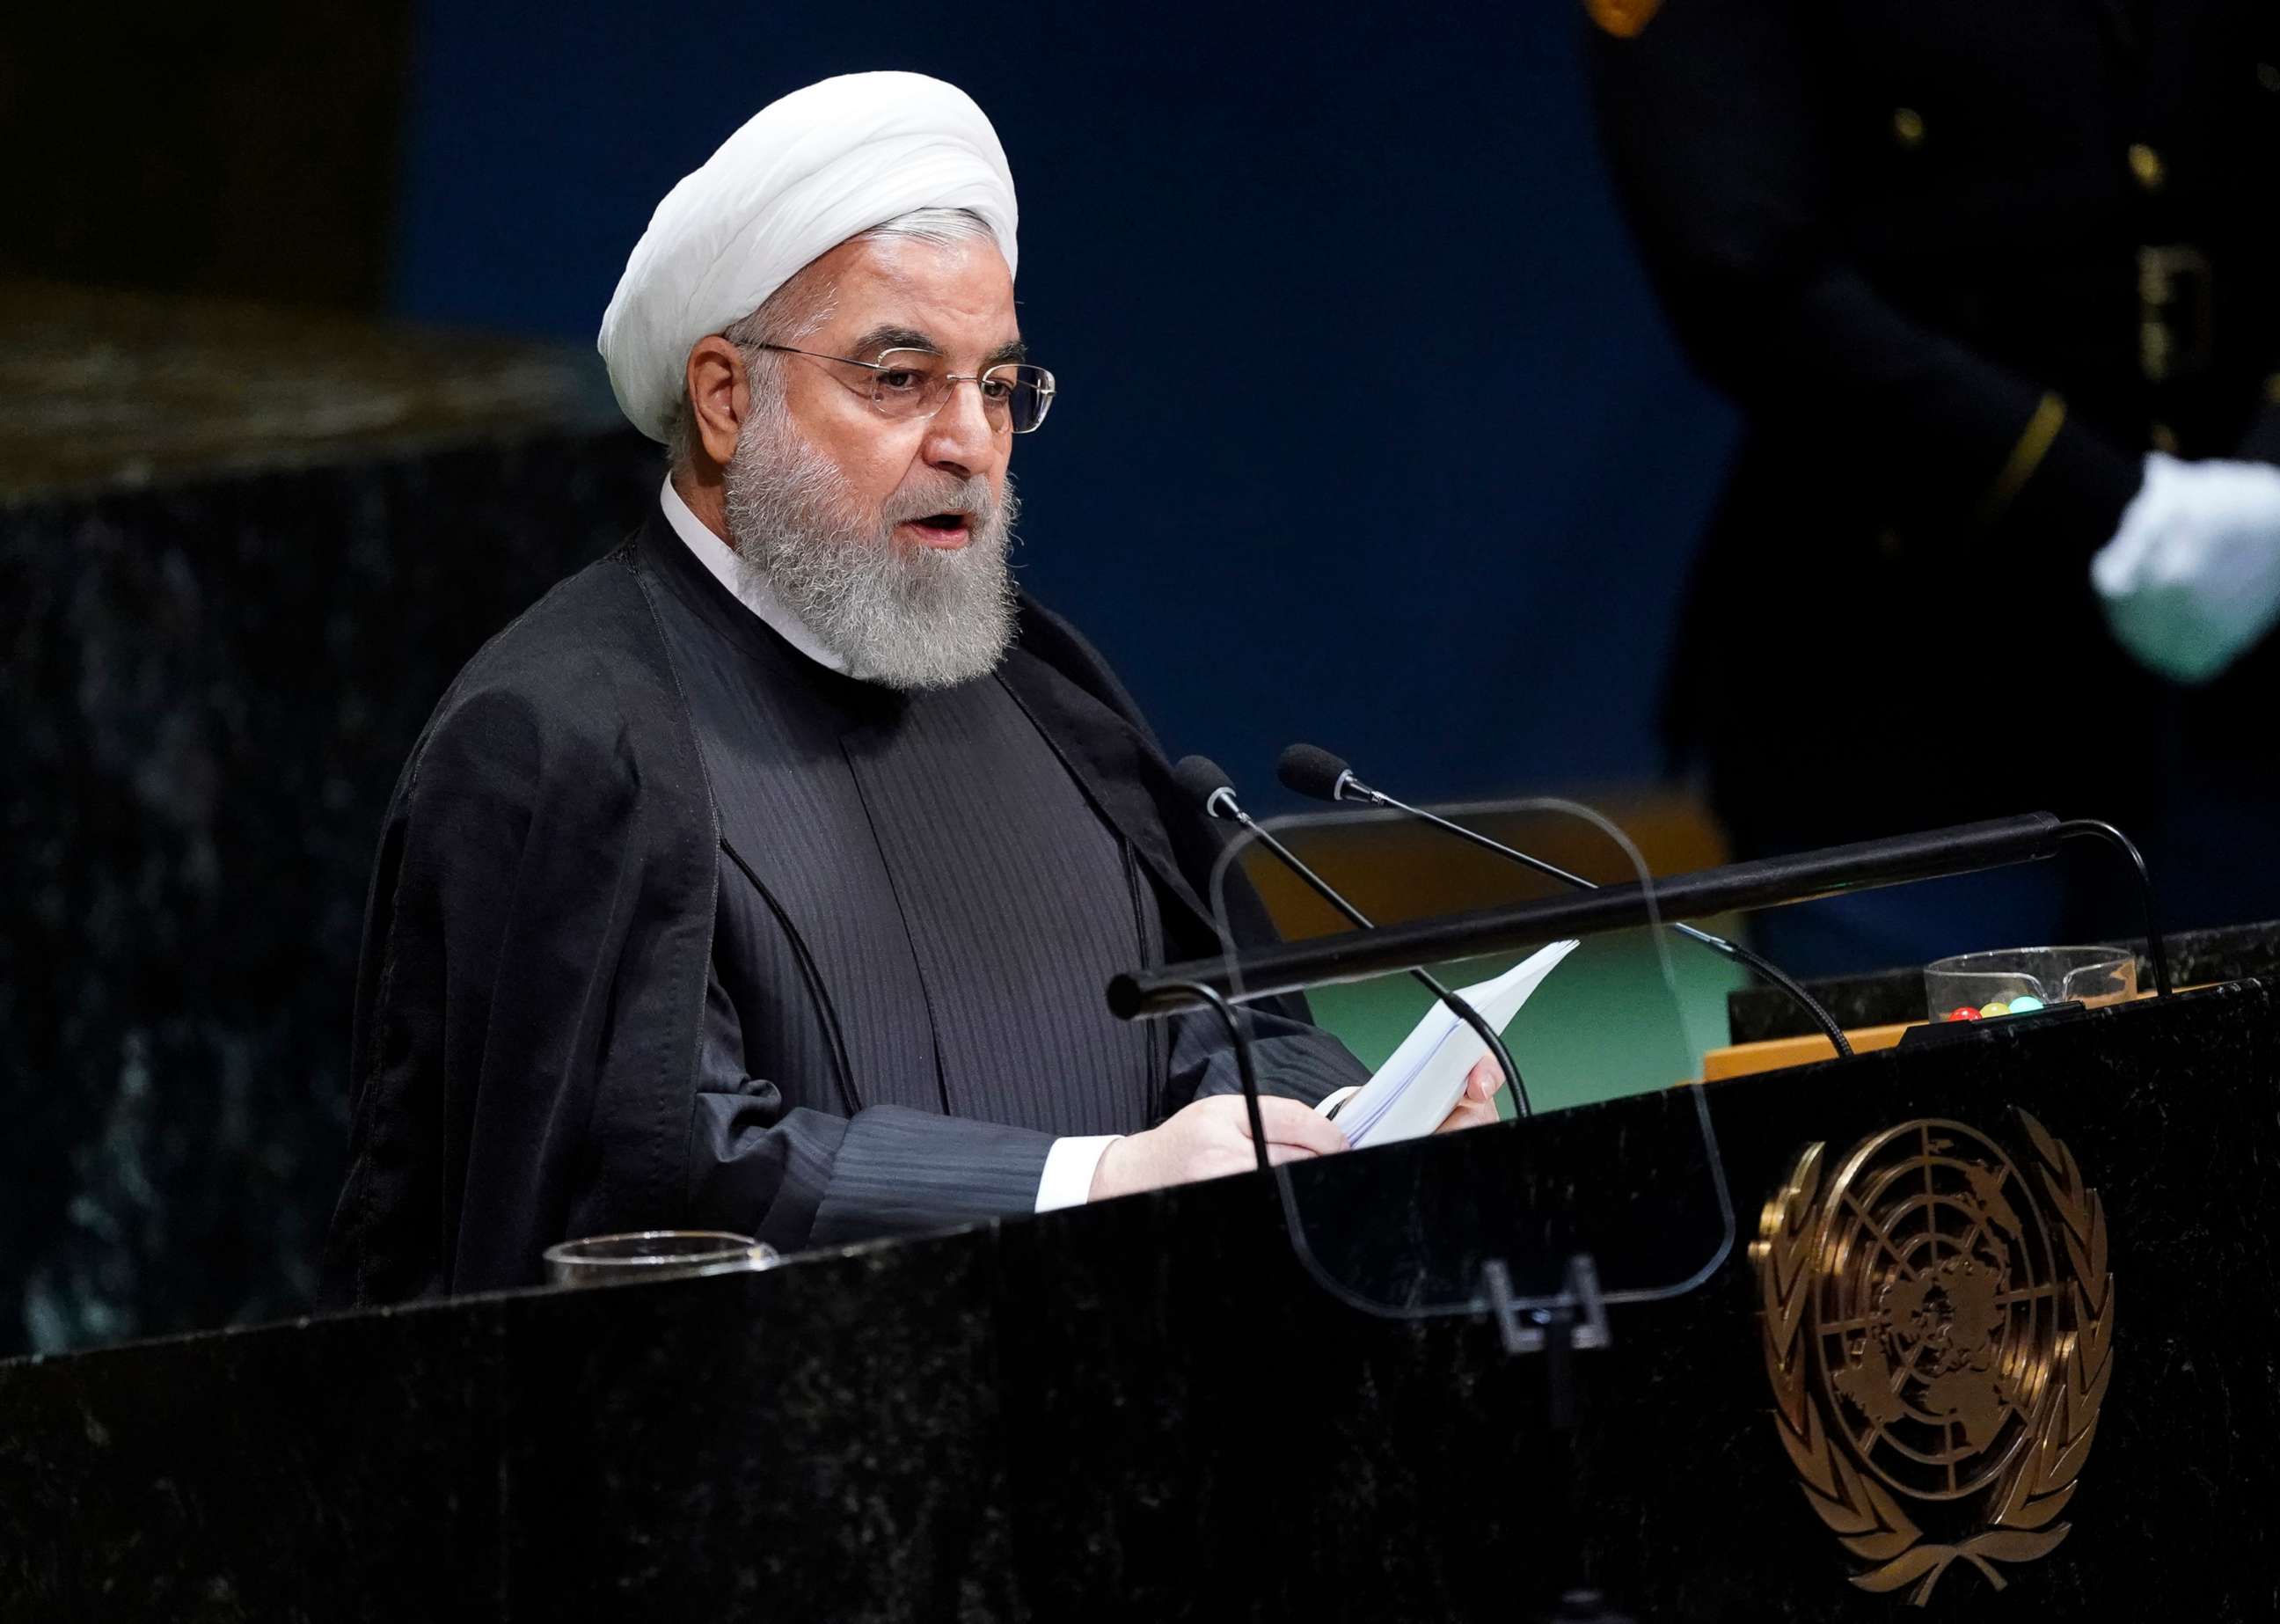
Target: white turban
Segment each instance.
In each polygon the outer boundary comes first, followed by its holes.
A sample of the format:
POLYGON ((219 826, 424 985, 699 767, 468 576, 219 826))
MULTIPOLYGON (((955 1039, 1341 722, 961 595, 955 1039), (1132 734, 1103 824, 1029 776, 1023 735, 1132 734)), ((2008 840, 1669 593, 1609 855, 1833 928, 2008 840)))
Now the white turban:
POLYGON ((809 262, 864 231, 915 209, 970 209, 987 223, 1011 271, 1015 267, 1018 211, 1010 172, 995 131, 974 101, 953 86, 916 73, 875 72, 831 78, 788 95, 757 113, 662 199, 629 259, 602 322, 597 342, 620 408, 651 439, 664 441, 668 417, 682 396, 687 356, 696 343, 748 315, 809 262))

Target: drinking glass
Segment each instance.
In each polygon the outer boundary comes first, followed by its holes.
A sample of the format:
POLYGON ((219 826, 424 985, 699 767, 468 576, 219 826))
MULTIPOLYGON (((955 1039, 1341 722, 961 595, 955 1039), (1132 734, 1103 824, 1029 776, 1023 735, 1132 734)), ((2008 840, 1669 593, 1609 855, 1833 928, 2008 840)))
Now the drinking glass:
POLYGON ((568 1240, 548 1248, 544 1254, 548 1282, 558 1286, 585 1286, 631 1279, 651 1280, 769 1268, 781 1259, 774 1249, 749 1236, 718 1231, 651 1230, 568 1240))

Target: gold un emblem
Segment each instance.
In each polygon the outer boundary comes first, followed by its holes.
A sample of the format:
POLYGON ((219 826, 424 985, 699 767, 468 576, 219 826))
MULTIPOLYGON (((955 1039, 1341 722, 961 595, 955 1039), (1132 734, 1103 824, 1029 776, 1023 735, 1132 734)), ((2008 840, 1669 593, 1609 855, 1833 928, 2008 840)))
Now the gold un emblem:
POLYGON ((2114 1295, 2104 1208, 2066 1147, 2022 1111, 2017 1113, 2034 1156, 2024 1167, 1986 1135, 1960 1122, 1929 1119, 1895 1127, 1854 1146, 1822 1189, 1824 1144, 1806 1148, 1782 1191, 1767 1205, 1751 1255, 1760 1275, 1764 1344, 1778 1431, 1811 1507, 1862 1566, 1852 1582, 1880 1593, 1914 1584, 1912 1601, 1922 1606, 1951 1564, 1968 1562, 1999 1590, 2007 1582, 1995 1565, 2032 1561, 2057 1547, 2071 1526, 2058 1520, 2075 1492, 2110 1378, 2114 1295))

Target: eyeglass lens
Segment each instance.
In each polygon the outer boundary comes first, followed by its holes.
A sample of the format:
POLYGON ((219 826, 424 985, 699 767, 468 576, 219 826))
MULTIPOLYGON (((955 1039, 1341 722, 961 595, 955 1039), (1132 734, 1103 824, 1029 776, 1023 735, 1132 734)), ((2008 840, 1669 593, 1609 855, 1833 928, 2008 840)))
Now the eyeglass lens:
MULTIPOLYGON (((942 408, 955 381, 944 358, 928 351, 899 350, 882 352, 873 372, 874 404, 890 416, 930 415, 942 408)), ((1018 433, 1032 432, 1044 419, 1054 390, 1051 373, 1029 364, 1010 363, 990 368, 975 380, 989 419, 1018 433)))

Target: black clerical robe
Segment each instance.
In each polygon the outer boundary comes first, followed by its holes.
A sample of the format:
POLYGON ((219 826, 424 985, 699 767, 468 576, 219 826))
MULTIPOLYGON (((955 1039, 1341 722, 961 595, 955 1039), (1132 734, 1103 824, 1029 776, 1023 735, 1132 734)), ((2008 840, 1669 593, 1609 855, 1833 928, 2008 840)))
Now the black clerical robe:
MULTIPOLYGON (((1204 891, 1221 836, 1179 790, 1136 709, 1093 649, 1025 596, 1015 644, 994 675, 944 692, 905 697, 832 673, 797 653, 728 593, 656 514, 638 537, 560 585, 485 647, 449 690, 407 763, 385 825, 369 904, 353 1036, 351 1166, 327 1249, 333 1293, 368 1303, 532 1282, 544 1246, 566 1236, 662 1227, 731 1228, 793 1250, 1030 1210, 1056 1136, 1139 1131, 1197 1097, 1237 1087, 1223 1037, 1202 1020, 1124 1027, 1104 1011, 1106 971, 1214 951, 1204 891)), ((1308 1101, 1363 1077, 1353 1058, 1287 1000, 1256 1007, 1262 1083, 1308 1101)), ((1232 898, 1239 935, 1265 934, 1254 897, 1232 898)))

